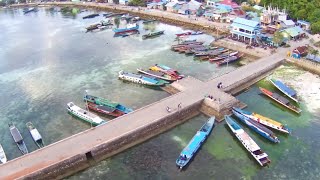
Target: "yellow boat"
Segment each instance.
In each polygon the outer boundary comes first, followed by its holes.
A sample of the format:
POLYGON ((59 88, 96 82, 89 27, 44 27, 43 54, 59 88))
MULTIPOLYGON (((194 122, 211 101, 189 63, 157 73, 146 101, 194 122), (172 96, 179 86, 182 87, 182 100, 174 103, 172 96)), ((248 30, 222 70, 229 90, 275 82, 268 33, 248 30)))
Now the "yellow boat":
POLYGON ((259 122, 259 123, 274 129, 278 130, 282 132, 290 134, 288 133, 290 133, 289 129, 279 122, 278 122, 267 117, 265 117, 261 115, 256 113, 252 113, 251 115, 251 119, 255 120, 255 121, 259 122))

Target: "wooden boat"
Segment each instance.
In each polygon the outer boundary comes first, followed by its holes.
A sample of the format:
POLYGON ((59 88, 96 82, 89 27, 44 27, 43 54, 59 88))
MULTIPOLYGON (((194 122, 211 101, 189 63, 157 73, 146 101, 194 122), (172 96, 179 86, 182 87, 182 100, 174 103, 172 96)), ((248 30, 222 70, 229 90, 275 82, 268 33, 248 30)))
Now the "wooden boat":
POLYGON ((73 102, 69 102, 67 105, 67 109, 70 114, 78 118, 79 119, 91 124, 94 126, 100 125, 106 122, 98 116, 86 110, 82 109, 74 104, 73 102))
MULTIPOLYGON (((252 118, 251 119, 256 121, 266 126, 274 129, 288 134, 292 132, 285 126, 279 122, 278 122, 267 117, 265 117, 259 114, 255 113, 250 113, 252 114, 248 114, 248 117, 252 118)), ((249 113, 251 112, 246 112, 249 113)))
POLYGON ((0 162, 4 164, 5 163, 7 162, 7 158, 3 148, 1 144, 0 145, 0 162))
POLYGON ((13 123, 9 123, 8 125, 9 125, 10 132, 13 138, 13 139, 17 145, 22 154, 27 154, 28 152, 28 150, 22 136, 21 135, 19 131, 15 126, 13 123))
POLYGON ((24 10, 23 9, 24 14, 26 14, 32 12, 36 12, 37 10, 37 8, 28 8, 24 10))
POLYGON ((280 143, 279 139, 277 138, 273 132, 264 126, 255 121, 250 118, 246 116, 245 115, 241 109, 233 107, 232 110, 233 114, 237 117, 245 124, 251 129, 253 130, 260 135, 265 138, 275 143, 280 143))
POLYGON ((211 62, 223 60, 227 57, 215 57, 213 58, 209 58, 209 61, 211 62))
POLYGON ((178 79, 176 78, 171 76, 166 74, 167 73, 159 72, 161 71, 156 71, 146 70, 138 68, 137 71, 141 73, 155 77, 161 79, 168 81, 175 81, 178 79))
POLYGON ((126 114, 120 111, 115 108, 108 106, 98 105, 90 102, 89 101, 87 105, 89 109, 100 113, 116 117, 118 117, 123 115, 126 114))
POLYGON ((155 71, 159 71, 164 73, 176 79, 181 79, 185 76, 183 75, 182 75, 176 70, 164 65, 160 64, 156 64, 148 69, 151 69, 149 70, 155 71))
POLYGON ((218 65, 218 66, 234 62, 240 59, 242 59, 240 58, 244 55, 242 54, 236 54, 238 55, 228 57, 221 61, 215 63, 218 65))
POLYGON ((83 19, 87 19, 92 18, 99 16, 99 14, 89 14, 91 15, 84 16, 83 19))
POLYGON ((301 114, 301 110, 297 107, 291 104, 290 101, 285 98, 274 92, 268 91, 267 89, 260 87, 259 88, 260 90, 263 94, 272 99, 278 103, 291 110, 299 114, 300 112, 301 114))
POLYGON ((26 125, 34 141, 39 148, 40 148, 44 147, 44 143, 42 137, 39 132, 34 126, 31 122, 27 122, 26 125))
POLYGON ((145 20, 141 23, 145 24, 153 22, 157 22, 157 20, 153 19, 148 19, 150 20, 145 20))
POLYGON ((215 56, 228 51, 228 49, 222 48, 218 48, 220 49, 206 51, 204 52, 195 52, 195 56, 215 56))
POLYGON ((177 37, 183 36, 190 35, 193 33, 191 32, 186 32, 182 33, 176 34, 177 37))
POLYGON ((294 90, 290 88, 279 80, 273 79, 269 79, 270 82, 278 89, 288 97, 294 101, 298 103, 297 94, 295 90, 294 92, 294 90))
POLYGON ((204 33, 201 31, 195 31, 197 32, 192 32, 191 35, 200 35, 204 33))
POLYGON ((215 117, 212 117, 208 119, 208 120, 200 129, 194 136, 188 144, 182 151, 176 161, 176 165, 181 169, 187 165, 199 149, 207 138, 211 132, 214 127, 215 117))
POLYGON ((93 24, 87 27, 86 26, 87 31, 92 31, 98 29, 99 29, 100 24, 98 22, 97 24, 93 24))
POLYGON ((157 31, 159 32, 154 32, 143 35, 142 38, 145 39, 157 36, 163 35, 164 33, 164 31, 157 31))
POLYGON ((122 33, 130 31, 135 31, 139 29, 139 25, 135 23, 131 23, 133 24, 127 24, 125 28, 115 28, 112 30, 116 33, 122 33))
POLYGON ((241 127, 241 126, 236 123, 234 119, 233 119, 229 116, 225 116, 226 123, 233 133, 237 138, 260 165, 261 166, 265 166, 272 162, 271 161, 270 159, 269 159, 267 154, 261 150, 261 149, 256 143, 241 127))
POLYGON ((126 72, 122 71, 120 71, 118 77, 123 80, 132 82, 145 85, 154 86, 162 86, 169 83, 167 81, 155 78, 148 77, 141 75, 133 73, 126 72))
POLYGON ((119 103, 110 101, 110 100, 99 97, 94 96, 90 95, 85 95, 84 97, 84 101, 87 101, 95 104, 101 106, 99 105, 105 106, 107 107, 116 109, 116 111, 121 111, 119 112, 114 112, 117 114, 121 113, 123 114, 127 114, 133 111, 134 110, 130 108, 123 105, 119 103))

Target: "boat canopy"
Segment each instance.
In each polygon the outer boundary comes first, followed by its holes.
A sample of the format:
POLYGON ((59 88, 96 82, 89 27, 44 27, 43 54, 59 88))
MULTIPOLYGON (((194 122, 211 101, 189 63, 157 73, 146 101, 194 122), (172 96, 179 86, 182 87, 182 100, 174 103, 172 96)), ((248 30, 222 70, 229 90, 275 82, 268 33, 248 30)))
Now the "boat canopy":
POLYGON ((284 104, 286 104, 286 106, 289 102, 290 101, 276 93, 273 92, 272 95, 272 97, 278 100, 284 104))
POLYGON ((290 88, 286 85, 280 81, 278 80, 273 80, 274 84, 280 89, 284 91, 290 96, 291 96, 291 97, 296 95, 296 91, 294 91, 294 90, 290 88))
POLYGON ((41 140, 42 138, 40 134, 37 129, 32 129, 30 132, 32 136, 35 141, 41 140))
POLYGON ((16 143, 22 141, 23 139, 20 133, 16 127, 14 127, 10 129, 12 135, 14 139, 14 140, 16 143))
POLYGON ((184 148, 181 154, 185 155, 189 158, 192 157, 192 156, 197 149, 199 145, 200 145, 204 138, 205 140, 206 136, 206 133, 198 131, 197 133, 186 147, 187 148, 184 148))

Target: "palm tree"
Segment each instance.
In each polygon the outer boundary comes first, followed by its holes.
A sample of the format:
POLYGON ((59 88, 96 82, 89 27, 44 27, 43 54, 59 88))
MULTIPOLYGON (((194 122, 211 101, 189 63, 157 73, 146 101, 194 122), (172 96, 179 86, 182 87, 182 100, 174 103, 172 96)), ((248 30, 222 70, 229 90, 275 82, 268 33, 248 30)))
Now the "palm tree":
POLYGON ((312 55, 314 55, 314 59, 315 61, 316 57, 319 53, 320 52, 316 49, 313 49, 311 52, 312 55))

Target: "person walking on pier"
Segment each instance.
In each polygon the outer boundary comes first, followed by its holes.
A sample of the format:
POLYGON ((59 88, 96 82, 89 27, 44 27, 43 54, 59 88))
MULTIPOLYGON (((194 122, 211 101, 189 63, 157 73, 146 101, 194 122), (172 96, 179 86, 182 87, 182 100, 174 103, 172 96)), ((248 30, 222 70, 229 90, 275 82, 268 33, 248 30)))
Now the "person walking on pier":
POLYGON ((168 105, 166 109, 167 111, 168 112, 170 113, 171 111, 171 109, 168 105))

